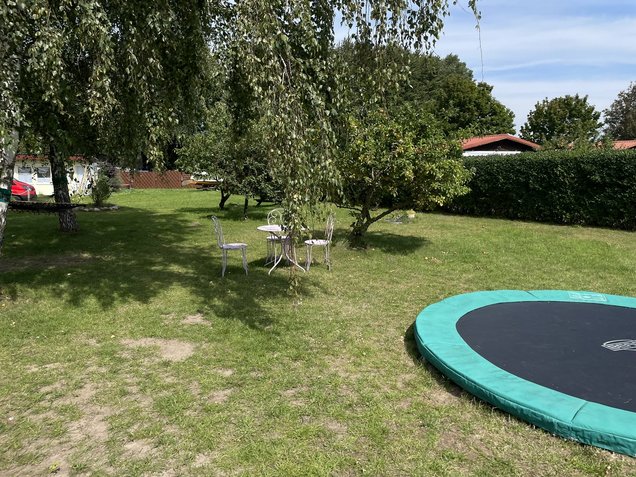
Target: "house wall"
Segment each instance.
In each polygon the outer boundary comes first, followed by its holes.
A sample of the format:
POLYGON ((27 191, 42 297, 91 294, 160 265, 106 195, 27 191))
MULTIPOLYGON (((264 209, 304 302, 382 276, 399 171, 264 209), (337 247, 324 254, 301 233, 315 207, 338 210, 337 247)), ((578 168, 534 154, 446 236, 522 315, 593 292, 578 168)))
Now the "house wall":
POLYGON ((471 150, 469 151, 464 151, 462 155, 465 156, 480 156, 501 155, 513 155, 521 153, 523 151, 517 151, 495 150, 471 150))
MULTIPOLYGON (((47 158, 43 157, 29 156, 23 156, 17 155, 14 168, 14 178, 34 186, 39 196, 53 196, 53 185, 50 164, 47 158)), ((96 169, 94 165, 90 165, 87 161, 77 160, 72 160, 67 167, 67 178, 69 185, 69 191, 71 195, 89 193, 92 181, 96 176, 96 169)))
POLYGON ((463 152, 463 156, 474 156, 497 155, 508 155, 517 154, 534 150, 530 147, 514 141, 506 140, 500 140, 495 142, 473 147, 463 152))

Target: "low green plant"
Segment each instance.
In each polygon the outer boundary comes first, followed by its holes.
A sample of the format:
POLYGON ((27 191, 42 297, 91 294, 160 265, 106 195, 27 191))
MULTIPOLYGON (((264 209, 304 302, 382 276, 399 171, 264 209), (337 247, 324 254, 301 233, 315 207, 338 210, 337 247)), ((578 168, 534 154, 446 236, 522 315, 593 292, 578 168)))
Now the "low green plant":
POLYGON ((91 191, 91 197, 93 202, 96 207, 102 207, 111 195, 112 191, 110 181, 106 174, 99 174, 97 178, 94 182, 91 191))

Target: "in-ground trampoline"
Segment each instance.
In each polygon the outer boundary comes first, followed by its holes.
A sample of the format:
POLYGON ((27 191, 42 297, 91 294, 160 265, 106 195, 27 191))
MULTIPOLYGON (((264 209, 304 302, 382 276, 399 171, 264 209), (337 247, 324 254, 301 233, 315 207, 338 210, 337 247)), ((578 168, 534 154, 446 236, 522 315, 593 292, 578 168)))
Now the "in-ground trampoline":
POLYGON ((471 293, 452 297, 427 307, 418 315, 415 326, 415 335, 418 347, 424 358, 464 389, 497 407, 560 436, 636 457, 636 299, 588 292, 503 290, 471 293))

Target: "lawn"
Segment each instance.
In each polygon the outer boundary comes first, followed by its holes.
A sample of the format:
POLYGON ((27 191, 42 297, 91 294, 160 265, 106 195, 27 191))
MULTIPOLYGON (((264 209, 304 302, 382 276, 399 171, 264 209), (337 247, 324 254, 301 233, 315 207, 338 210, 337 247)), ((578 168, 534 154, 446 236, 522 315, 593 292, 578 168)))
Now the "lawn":
POLYGON ((636 242, 634 233, 422 213, 409 223, 384 222, 372 227, 367 251, 348 249, 345 239, 351 219, 346 211, 338 210, 332 273, 318 262, 303 279, 299 298, 288 295, 288 273, 284 267, 269 275, 262 263, 266 253, 265 235, 255 227, 264 223, 270 206, 250 207, 248 221, 242 221, 242 199, 233 196, 226 211, 217 210, 218 196, 213 191, 121 191, 110 199, 121 208, 111 212, 78 212, 81 232, 70 236, 59 235, 55 215, 10 213, 0 272, 0 475, 301 475, 542 475, 636 475, 636 460, 564 440, 511 417, 467 395, 420 359, 413 341, 412 326, 418 312, 428 304, 462 292, 496 289, 572 289, 636 296, 636 242), (213 213, 221 218, 227 240, 248 242, 249 276, 244 276, 239 253, 230 254, 228 271, 222 280, 220 253, 213 245, 209 216, 213 213))

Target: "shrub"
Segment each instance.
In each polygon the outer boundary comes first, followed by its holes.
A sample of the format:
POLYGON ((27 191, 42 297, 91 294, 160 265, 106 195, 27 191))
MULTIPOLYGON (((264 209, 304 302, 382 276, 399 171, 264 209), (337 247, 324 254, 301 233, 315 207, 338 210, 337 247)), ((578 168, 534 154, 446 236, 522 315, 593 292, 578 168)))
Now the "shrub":
POLYGON ((93 185, 91 189, 91 197, 95 206, 99 207, 103 206, 106 200, 110 197, 111 193, 111 187, 109 177, 105 174, 99 174, 93 185))
POLYGON ((587 152, 565 151, 544 151, 508 156, 466 157, 463 164, 475 173, 468 185, 472 192, 455 199, 445 209, 452 212, 472 215, 489 216, 563 224, 576 224, 609 227, 630 230, 636 230, 636 151, 625 151, 592 150, 587 152))

